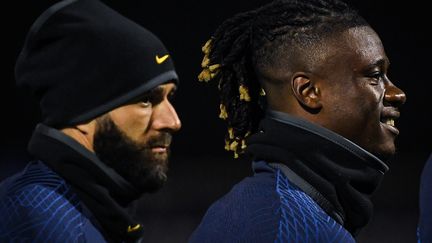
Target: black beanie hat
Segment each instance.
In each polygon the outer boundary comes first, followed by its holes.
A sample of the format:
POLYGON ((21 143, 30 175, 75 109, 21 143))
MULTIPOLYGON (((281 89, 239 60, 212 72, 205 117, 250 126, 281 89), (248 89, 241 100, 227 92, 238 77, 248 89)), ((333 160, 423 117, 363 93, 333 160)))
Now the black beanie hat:
POLYGON ((64 0, 50 7, 35 21, 28 34, 23 48, 17 60, 15 72, 17 84, 21 86, 28 86, 40 101, 42 116, 42 123, 59 128, 86 122, 137 98, 145 92, 161 84, 168 82, 179 82, 171 57, 161 41, 151 32, 120 14, 98 0, 64 0))

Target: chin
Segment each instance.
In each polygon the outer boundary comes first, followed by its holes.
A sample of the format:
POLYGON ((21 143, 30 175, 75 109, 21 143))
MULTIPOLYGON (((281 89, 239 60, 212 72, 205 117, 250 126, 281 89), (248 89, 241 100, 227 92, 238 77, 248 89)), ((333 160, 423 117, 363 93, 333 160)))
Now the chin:
POLYGON ((154 173, 154 174, 134 183, 137 188, 143 193, 152 193, 157 191, 162 188, 165 184, 168 178, 166 174, 167 173, 157 172, 159 173, 154 173))
POLYGON ((392 159, 394 156, 396 152, 396 148, 395 147, 393 143, 392 145, 384 146, 386 147, 373 152, 373 154, 383 161, 386 162, 392 159))
POLYGON ((157 191, 166 183, 167 179, 167 168, 163 166, 155 166, 152 170, 145 173, 140 178, 136 178, 133 183, 141 192, 146 193, 152 193, 157 191))
MULTIPOLYGON (((169 156, 167 152, 163 152, 165 153, 155 153, 151 156, 153 157, 152 160, 157 162, 156 163, 162 164, 160 165, 162 166, 166 166, 168 163, 169 156)), ((156 167, 158 167, 157 165, 156 167)))

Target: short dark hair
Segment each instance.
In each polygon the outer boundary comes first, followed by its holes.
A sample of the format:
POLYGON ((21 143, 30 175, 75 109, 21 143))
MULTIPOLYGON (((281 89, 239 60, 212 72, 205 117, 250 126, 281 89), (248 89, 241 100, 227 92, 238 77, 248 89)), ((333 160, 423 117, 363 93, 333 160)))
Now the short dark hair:
POLYGON ((200 81, 218 80, 221 102, 220 106, 221 112, 219 116, 227 122, 228 130, 225 149, 235 152, 234 157, 243 152, 246 146, 245 138, 257 131, 259 122, 263 116, 266 104, 265 93, 261 86, 258 74, 263 73, 270 68, 279 65, 281 53, 285 54, 290 51, 306 49, 309 45, 315 43, 334 33, 358 26, 369 26, 367 22, 362 18, 354 8, 339 0, 276 0, 259 8, 238 14, 224 21, 202 48, 205 55, 202 64, 203 70, 198 77, 200 81))

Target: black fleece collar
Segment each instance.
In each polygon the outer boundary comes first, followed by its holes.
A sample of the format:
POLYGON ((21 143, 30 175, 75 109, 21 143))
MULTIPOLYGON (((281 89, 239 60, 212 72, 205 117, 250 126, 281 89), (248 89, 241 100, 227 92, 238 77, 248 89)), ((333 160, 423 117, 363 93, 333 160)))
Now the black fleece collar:
POLYGON ((110 242, 136 242, 141 237, 143 232, 142 227, 130 233, 127 232, 128 226, 134 227, 139 223, 128 214, 126 206, 135 200, 139 198, 141 194, 127 181, 112 169, 99 160, 97 156, 85 148, 73 139, 57 130, 42 124, 38 124, 30 140, 28 148, 31 155, 47 164, 52 169, 68 182, 79 196, 84 205, 88 208, 96 219, 95 225, 100 226, 101 230, 105 237, 110 242))
POLYGON ((264 160, 270 163, 278 163, 288 166, 286 167, 301 179, 293 182, 312 197, 326 212, 353 234, 357 233, 371 218, 373 206, 369 197, 375 191, 388 167, 378 158, 350 141, 331 131, 307 121, 284 113, 273 111, 269 111, 260 124, 260 132, 251 136, 248 141, 247 151, 256 160, 264 160))

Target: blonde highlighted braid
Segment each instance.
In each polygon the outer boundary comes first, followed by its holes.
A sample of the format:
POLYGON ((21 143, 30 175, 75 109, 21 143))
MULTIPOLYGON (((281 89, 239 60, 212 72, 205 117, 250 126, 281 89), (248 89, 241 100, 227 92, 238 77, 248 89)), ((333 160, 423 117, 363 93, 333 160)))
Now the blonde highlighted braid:
MULTIPOLYGON (((232 67, 225 66, 218 63, 214 62, 211 56, 212 50, 213 39, 210 39, 203 45, 202 50, 204 56, 201 64, 202 70, 198 77, 199 81, 209 82, 211 80, 215 79, 219 80, 218 87, 221 92, 221 100, 219 117, 228 123, 228 131, 225 138, 225 150, 233 152, 234 158, 238 158, 240 154, 244 153, 246 146, 246 138, 251 134, 253 126, 257 125, 254 123, 247 124, 247 119, 243 119, 244 115, 236 113, 241 110, 250 112, 253 108, 250 106, 257 106, 257 99, 253 102, 250 93, 250 89, 247 82, 242 77, 246 74, 242 70, 241 64, 232 64, 232 67), (238 77, 238 82, 236 89, 232 81, 232 77, 238 77), (228 93, 231 95, 222 95, 228 93)), ((262 88, 252 87, 252 89, 257 95, 262 94, 262 88)))

